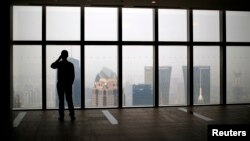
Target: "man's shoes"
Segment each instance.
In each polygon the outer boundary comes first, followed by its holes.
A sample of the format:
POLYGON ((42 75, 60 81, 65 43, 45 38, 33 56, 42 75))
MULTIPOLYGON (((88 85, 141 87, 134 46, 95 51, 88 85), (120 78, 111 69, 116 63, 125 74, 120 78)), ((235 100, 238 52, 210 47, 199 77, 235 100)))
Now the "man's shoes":
MULTIPOLYGON (((58 120, 62 122, 63 120, 64 122, 64 118, 63 117, 59 117, 58 120)), ((75 119, 75 116, 72 116, 71 119, 71 121, 75 121, 76 117, 75 119)))
POLYGON ((63 117, 59 117, 58 120, 60 121, 64 121, 64 118, 63 117))
POLYGON ((73 116, 71 117, 71 121, 75 121, 76 118, 73 116))

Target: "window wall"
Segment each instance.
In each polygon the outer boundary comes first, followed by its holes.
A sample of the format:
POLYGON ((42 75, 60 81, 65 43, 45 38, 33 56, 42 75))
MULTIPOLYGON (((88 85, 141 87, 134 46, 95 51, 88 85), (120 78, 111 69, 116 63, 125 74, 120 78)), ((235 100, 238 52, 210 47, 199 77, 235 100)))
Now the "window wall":
POLYGON ((85 40, 88 41, 117 41, 118 39, 118 8, 102 8, 90 7, 86 7, 85 9, 84 7, 85 17, 85 28, 84 26, 85 32, 85 40))
MULTIPOLYGON (((61 51, 63 50, 67 50, 69 54, 67 60, 72 63, 74 64, 75 79, 72 86, 72 96, 73 102, 75 107, 81 107, 81 65, 80 50, 80 46, 72 45, 47 45, 46 48, 46 81, 47 87, 46 85, 47 90, 46 92, 47 104, 47 108, 58 108, 59 106, 59 101, 57 93, 57 70, 50 67, 52 63, 56 61, 59 57, 61 55, 61 51)), ((64 105, 67 106, 67 104, 64 105)))
POLYGON ((80 40, 80 24, 81 26, 80 19, 80 7, 52 7, 48 6, 47 8, 46 6, 46 40, 62 40, 66 41, 73 40, 80 40))
POLYGON ((250 101, 250 90, 249 86, 250 82, 250 70, 249 61, 250 57, 249 56, 250 50, 249 46, 244 47, 240 46, 228 46, 227 49, 227 103, 233 104, 240 103, 249 103, 250 101))
POLYGON ((84 78, 85 82, 85 106, 89 108, 97 108, 114 107, 118 107, 118 78, 117 71, 118 73, 117 60, 117 46, 106 46, 102 45, 96 46, 92 45, 88 45, 84 47, 85 49, 85 74, 84 78))
POLYGON ((175 105, 186 105, 187 103, 187 68, 187 47, 185 46, 159 46, 159 81, 159 104, 160 106, 175 105))
POLYGON ((226 63, 227 61, 227 82, 226 84, 227 88, 226 93, 227 91, 227 103, 231 104, 244 103, 249 103, 250 101, 250 90, 248 85, 250 81, 249 72, 250 66, 249 68, 248 62, 249 58, 250 44, 248 44, 250 41, 250 30, 249 26, 250 22, 250 12, 248 11, 226 11, 226 37, 227 42, 238 42, 246 44, 244 45, 246 46, 239 45, 235 45, 227 46, 226 55, 227 53, 226 63))
POLYGON ((148 9, 126 8, 122 8, 122 40, 125 41, 153 41, 153 9, 148 9))
POLYGON ((249 26, 250 22, 250 12, 236 11, 226 11, 226 37, 227 42, 250 42, 250 30, 249 26))
POLYGON ((28 40, 32 41, 37 40, 42 40, 42 7, 40 6, 15 6, 13 9, 13 40, 28 40))
POLYGON ((14 45, 13 48, 13 102, 13 108, 17 109, 21 109, 23 108, 28 109, 32 109, 41 108, 42 106, 42 57, 41 46, 39 45, 14 45))
POLYGON ((196 41, 200 41, 205 42, 203 41, 212 42, 218 42, 220 39, 220 31, 219 27, 220 27, 219 11, 211 10, 193 10, 193 40, 196 41))
POLYGON ((153 83, 154 82, 153 78, 153 47, 151 46, 123 46, 122 63, 123 65, 122 69, 123 87, 122 86, 123 92, 123 105, 126 106, 153 106, 154 102, 153 83))
POLYGON ((193 100, 195 105, 220 104, 220 58, 219 47, 217 46, 194 46, 194 54, 193 79, 193 100))
POLYGON ((187 41, 187 10, 166 9, 165 9, 160 9, 158 10, 159 22, 159 41, 187 41))
POLYGON ((69 54, 68 60, 74 63, 76 76, 73 87, 73 100, 75 108, 102 108, 143 107, 182 105, 200 105, 250 103, 247 84, 250 80, 247 76, 247 54, 250 43, 250 11, 239 11, 183 9, 103 7, 57 6, 13 6, 13 40, 12 44, 13 76, 13 108, 22 109, 34 108, 39 109, 58 109, 58 102, 56 86, 56 70, 50 68, 51 63, 58 58, 62 50, 68 50, 69 54))
MULTIPOLYGON (((13 109, 38 109, 42 108, 42 46, 40 45, 31 44, 27 45, 23 44, 14 44, 12 48, 13 52, 13 57, 12 61, 13 65, 13 109)), ((27 41, 25 40, 34 41, 42 41, 42 6, 15 6, 13 9, 13 40, 18 41, 27 41)))

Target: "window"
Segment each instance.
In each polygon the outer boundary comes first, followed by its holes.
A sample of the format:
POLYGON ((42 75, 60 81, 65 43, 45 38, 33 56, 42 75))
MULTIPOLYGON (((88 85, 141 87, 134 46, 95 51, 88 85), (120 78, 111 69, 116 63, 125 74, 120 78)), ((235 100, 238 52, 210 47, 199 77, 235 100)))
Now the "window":
POLYGON ((117 64, 117 46, 94 46, 88 45, 90 46, 85 46, 85 101, 86 107, 98 108, 109 107, 117 107, 118 105, 118 90, 117 83, 118 85, 117 79, 118 81, 117 69, 118 71, 117 64))
POLYGON ((186 102, 187 94, 187 47, 183 46, 159 46, 159 98, 159 102, 160 106, 173 105, 185 105, 188 103, 186 102))
POLYGON ((123 8, 122 11, 122 33, 123 41, 153 41, 153 9, 146 9, 128 8, 123 8))
POLYGON ((78 7, 47 7, 46 10, 47 10, 46 15, 46 39, 49 40, 80 40, 80 8, 78 7))
POLYGON ((249 103, 250 101, 250 86, 249 88, 250 80, 250 68, 249 64, 250 56, 249 57, 250 50, 250 46, 240 47, 242 46, 228 46, 227 49, 227 103, 229 104, 242 103, 249 103))
POLYGON ((194 105, 215 104, 219 104, 220 102, 220 64, 219 47, 217 46, 194 46, 194 53, 193 61, 194 59, 193 68, 193 97, 194 105))
POLYGON ((159 41, 187 41, 187 10, 182 10, 164 9, 159 9, 159 41))
POLYGON ((123 46, 123 57, 122 55, 123 60, 122 64, 123 64, 122 72, 123 72, 123 104, 125 107, 128 106, 153 106, 153 98, 154 100, 153 91, 153 82, 154 84, 153 77, 153 47, 151 46, 123 46))
POLYGON ((250 42, 250 27, 249 29, 250 21, 250 12, 232 11, 226 11, 226 33, 227 41, 230 42, 250 42))
MULTIPOLYGON (((57 80, 57 70, 50 67, 52 63, 56 61, 61 54, 62 49, 63 50, 67 50, 69 54, 68 59, 66 59, 72 63, 73 63, 75 71, 75 78, 74 82, 72 86, 72 95, 74 107, 80 107, 81 105, 81 75, 80 71, 81 67, 80 52, 80 46, 60 45, 48 45, 46 48, 46 68, 47 68, 46 72, 47 72, 46 76, 47 84, 47 107, 50 108, 58 108, 59 105, 58 104, 59 101, 57 93, 57 86, 56 88, 57 80)), ((66 103, 65 101, 65 105, 67 105, 66 103)))
POLYGON ((116 8, 100 8, 88 7, 86 8, 85 9, 85 40, 96 41, 117 41, 118 37, 118 9, 116 8))
POLYGON ((41 46, 37 45, 14 45, 13 48, 13 108, 24 109, 41 109, 42 105, 42 69, 41 46))
POLYGON ((42 38, 42 8, 39 6, 14 6, 13 9, 13 39, 16 40, 41 40, 42 38))
POLYGON ((74 63, 75 71, 75 80, 73 86, 73 100, 75 108, 102 108, 133 107, 171 106, 192 104, 201 105, 221 104, 220 98, 226 95, 226 102, 230 104, 245 103, 250 103, 250 90, 247 85, 250 81, 248 64, 250 49, 250 11, 244 11, 207 10, 151 8, 138 8, 63 6, 13 6, 13 34, 12 50, 13 72, 13 109, 39 109, 43 108, 58 109, 57 82, 57 71, 49 66, 58 58, 62 50, 68 50, 69 54, 68 60, 74 63), (220 79, 225 75, 220 73, 226 68, 226 88, 220 79), (83 85, 81 85, 81 75, 84 75, 83 85), (226 32, 226 40, 220 36, 226 32), (189 72, 191 64, 193 72, 189 72), (220 92, 226 90, 226 94, 220 92), (190 96, 188 92, 193 92, 190 96), (155 81, 159 84, 154 85, 155 81), (194 83, 189 84, 190 80, 194 83), (80 63, 82 58, 84 62, 80 63), (219 23, 222 21, 227 23, 219 23))
POLYGON ((194 10, 193 13, 193 40, 196 41, 206 41, 210 42, 214 41, 215 42, 220 40, 220 33, 219 29, 220 25, 219 20, 219 11, 198 10, 197 10, 194 10))

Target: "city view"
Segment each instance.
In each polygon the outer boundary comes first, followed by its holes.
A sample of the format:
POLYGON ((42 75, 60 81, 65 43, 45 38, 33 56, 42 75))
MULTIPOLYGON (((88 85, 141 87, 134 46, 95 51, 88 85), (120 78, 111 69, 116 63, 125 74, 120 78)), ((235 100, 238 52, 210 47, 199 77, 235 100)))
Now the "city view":
MULTIPOLYGON (((154 42, 154 10, 151 8, 122 8, 122 39, 118 39, 118 12, 118 8, 94 8, 88 7, 84 8, 84 26, 85 30, 83 42, 81 38, 81 7, 46 7, 46 32, 42 33, 42 7, 36 6, 25 7, 19 6, 13 6, 13 37, 15 41, 42 41, 42 34, 45 34, 46 39, 45 53, 42 45, 13 45, 13 87, 13 108, 41 108, 43 103, 43 94, 46 94, 46 107, 49 109, 58 108, 58 100, 56 87, 57 79, 57 70, 50 69, 50 65, 59 57, 61 50, 66 50, 70 53, 68 60, 74 64, 75 70, 75 79, 72 87, 73 91, 73 100, 75 108, 79 108, 84 101, 86 108, 111 107, 118 107, 118 99, 122 97, 122 105, 125 107, 142 106, 154 106, 155 89, 159 89, 159 106, 183 105, 187 104, 188 85, 193 87, 193 105, 220 104, 221 79, 221 51, 219 45, 211 46, 199 45, 201 46, 192 46, 193 50, 193 55, 188 57, 187 37, 188 33, 187 10, 169 9, 158 9, 158 15, 159 40, 157 41, 159 53, 156 60, 154 51, 155 46, 140 44, 146 42, 154 42), (193 84, 189 84, 188 75, 188 61, 192 56, 193 64, 193 84), (116 42, 116 45, 86 45, 84 41, 94 41, 102 43, 102 41, 116 42), (186 42, 184 46, 159 45, 159 41, 165 42, 171 41, 186 42), (154 86, 154 67, 158 67, 159 72, 158 86, 154 86), (118 46, 119 41, 134 41, 138 45, 126 45, 118 46), (79 41, 84 43, 75 45, 66 45, 67 41, 79 41), (49 45, 47 41, 57 41, 65 45, 49 45), (118 85, 120 76, 122 79, 122 89, 118 85), (118 48, 122 48, 122 54, 118 54, 118 48), (122 70, 122 74, 118 74, 118 70, 122 70), (120 88, 123 93, 117 93, 120 88), (46 86, 43 85, 45 81, 46 86)), ((228 46, 226 54, 226 71, 226 97, 228 103, 244 103, 249 102, 250 97, 249 80, 249 76, 250 69, 248 63, 250 50, 246 47, 234 46, 228 46)), ((193 10, 193 42, 220 42, 220 38, 219 34, 220 30, 220 12, 216 10, 193 10)), ((245 41, 248 36, 248 32, 244 32, 242 29, 247 29, 249 21, 239 15, 243 13, 231 11, 226 11, 227 41, 245 41), (243 27, 241 30, 231 27, 243 27), (242 20, 246 20, 246 22, 239 23, 242 20)), ((243 16, 249 16, 246 12, 243 16)))
MULTIPOLYGON (((85 91, 86 93, 85 98, 86 106, 91 107, 118 107, 118 97, 119 97, 117 85, 117 74, 107 67, 104 67, 96 76, 93 83, 92 87, 87 87, 85 91)), ((14 85, 15 89, 14 90, 15 96, 14 94, 13 107, 16 108, 37 108, 41 107, 42 103, 41 82, 39 86, 36 81, 41 79, 41 77, 37 77, 37 75, 33 75, 29 74, 28 76, 22 75, 24 76, 19 75, 15 77, 15 82, 19 85, 14 85)), ((153 80, 152 74, 153 70, 153 66, 145 66, 144 76, 145 78, 144 83, 129 83, 129 81, 126 82, 123 88, 123 101, 124 105, 129 106, 145 106, 152 105, 154 97, 152 84, 153 80)), ((211 89, 211 68, 208 66, 196 67, 195 65, 194 70, 194 104, 210 104, 214 98, 212 98, 211 89)), ((171 66, 160 66, 159 69, 159 75, 161 76, 159 79, 159 101, 161 105, 174 104, 174 101, 178 101, 186 96, 179 93, 175 93, 171 92, 171 84, 173 76, 171 76, 172 68, 171 66)), ((241 98, 246 91, 242 85, 240 85, 244 79, 242 77, 242 73, 234 72, 232 84, 232 92, 237 92, 238 96, 233 96, 233 98, 243 101, 245 100, 241 98)), ((80 71, 76 71, 76 77, 73 86, 73 98, 75 107, 80 107, 81 101, 80 71)), ((54 93, 47 101, 47 105, 51 108, 58 108, 58 100, 57 96, 56 87, 50 90, 54 93)), ((186 85, 187 86, 186 66, 183 66, 183 76, 184 85, 179 87, 185 88, 185 95, 187 91, 186 85)), ((74 67, 79 70, 80 70, 80 67, 74 67)), ((73 58, 68 59, 73 62, 73 58)), ((79 62, 79 59, 74 61, 79 62)), ((48 89, 47 92, 51 92, 48 89)), ((76 65, 77 63, 72 63, 76 65)))

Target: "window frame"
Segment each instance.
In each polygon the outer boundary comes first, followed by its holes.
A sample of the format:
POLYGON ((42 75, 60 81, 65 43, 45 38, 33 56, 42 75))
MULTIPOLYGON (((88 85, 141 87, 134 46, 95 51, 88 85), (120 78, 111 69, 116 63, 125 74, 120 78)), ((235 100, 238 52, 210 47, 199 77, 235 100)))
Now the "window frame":
MULTIPOLYGON (((83 6, 67 5, 63 6, 61 5, 55 7, 80 7, 80 16, 81 14, 80 20, 81 24, 80 39, 79 41, 46 41, 46 7, 50 5, 38 5, 42 7, 42 40, 40 41, 24 40, 26 41, 15 40, 11 39, 11 51, 14 45, 42 45, 42 110, 47 110, 46 97, 46 45, 79 45, 81 49, 81 90, 81 105, 80 109, 86 109, 84 100, 85 96, 84 91, 85 87, 84 78, 85 71, 84 56, 85 51, 84 48, 85 45, 115 45, 119 48, 117 49, 118 59, 118 95, 118 108, 128 108, 123 106, 122 87, 122 66, 123 68, 122 59, 122 46, 127 45, 149 45, 153 46, 153 76, 154 84, 153 82, 154 104, 152 107, 159 107, 158 82, 159 78, 159 67, 159 59, 158 61, 159 53, 159 46, 173 46, 177 45, 182 46, 187 46, 187 64, 188 68, 187 73, 187 80, 188 84, 187 89, 187 106, 193 106, 193 60, 193 46, 219 46, 220 50, 220 105, 224 105, 227 104, 226 97, 226 76, 226 56, 226 52, 227 46, 250 46, 250 42, 226 42, 226 10, 219 10, 220 24, 219 22, 220 30, 220 40, 217 42, 199 42, 193 41, 193 10, 199 10, 197 9, 182 9, 187 11, 187 41, 159 41, 159 37, 158 16, 158 9, 174 9, 168 7, 164 8, 150 7, 144 7, 153 9, 153 37, 154 37, 153 41, 122 41, 122 6, 115 6, 115 8, 118 8, 118 41, 84 41, 84 29, 85 25, 84 18, 84 8, 88 6, 81 5, 83 6)), ((36 5, 20 5, 23 6, 38 6, 36 5)), ((13 76, 13 68, 11 67, 12 74, 13 76)), ((13 20, 11 24, 13 28, 13 20)), ((11 52, 11 56, 14 54, 11 52)), ((16 6, 21 6, 19 5, 13 5, 16 6)), ((208 10, 206 9, 200 9, 203 10, 208 10)), ((114 7, 106 6, 112 8, 114 7)))

